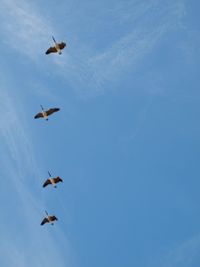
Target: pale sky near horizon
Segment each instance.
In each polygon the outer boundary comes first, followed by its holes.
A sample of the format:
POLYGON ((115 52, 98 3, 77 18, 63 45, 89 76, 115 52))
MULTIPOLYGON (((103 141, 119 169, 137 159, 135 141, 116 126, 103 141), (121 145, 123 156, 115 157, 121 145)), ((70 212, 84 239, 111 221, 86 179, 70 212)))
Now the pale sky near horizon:
POLYGON ((199 14, 200 2, 193 0, 152 0, 86 1, 72 0, 60 1, 0 0, 0 32, 1 36, 0 85, 0 149, 0 174, 1 178, 0 197, 1 220, 0 225, 0 267, 54 267, 200 267, 200 176, 199 165, 200 143, 200 102, 199 79, 200 55, 199 14), (34 120, 34 115, 39 112, 41 103, 45 108, 59 107, 60 111, 50 117, 48 123, 44 120, 34 120), (52 35, 58 40, 68 43, 61 56, 54 54, 44 55, 47 48, 53 44, 52 35), (48 171, 63 178, 64 182, 55 189, 49 186, 45 189, 41 187, 48 175, 48 171), (49 225, 39 226, 46 210, 59 218, 54 226, 49 225))

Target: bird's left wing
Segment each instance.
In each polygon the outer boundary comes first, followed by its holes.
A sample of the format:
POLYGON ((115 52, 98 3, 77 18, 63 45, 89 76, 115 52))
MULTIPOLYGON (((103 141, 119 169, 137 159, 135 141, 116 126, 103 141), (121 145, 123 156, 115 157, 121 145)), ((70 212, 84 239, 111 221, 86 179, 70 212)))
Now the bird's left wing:
POLYGON ((43 187, 45 187, 50 184, 51 184, 50 180, 48 178, 43 185, 43 187))
POLYGON ((46 52, 46 54, 54 53, 57 52, 56 48, 54 47, 50 47, 46 52))
POLYGON ((34 116, 35 119, 43 117, 43 115, 41 112, 39 113, 34 116))
POLYGON ((59 111, 61 109, 57 108, 52 108, 48 110, 47 109, 46 113, 48 116, 54 113, 55 112, 59 111))
POLYGON ((45 217, 41 223, 41 225, 43 225, 48 222, 49 222, 47 218, 45 217))

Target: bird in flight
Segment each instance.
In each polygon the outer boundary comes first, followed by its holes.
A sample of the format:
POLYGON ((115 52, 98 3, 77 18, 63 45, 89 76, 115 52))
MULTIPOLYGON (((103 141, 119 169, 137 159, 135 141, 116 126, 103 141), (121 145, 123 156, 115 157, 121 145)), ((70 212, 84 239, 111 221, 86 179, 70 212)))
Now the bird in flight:
POLYGON ((45 187, 50 184, 54 186, 54 188, 57 188, 56 184, 60 182, 63 182, 63 180, 58 176, 54 178, 51 176, 50 172, 48 172, 49 176, 49 178, 44 182, 43 187, 45 187))
POLYGON ((46 52, 46 54, 54 53, 58 53, 60 55, 62 54, 61 50, 63 50, 65 48, 66 44, 67 43, 61 42, 62 43, 57 43, 54 37, 52 35, 52 38, 55 44, 54 46, 49 48, 46 52))
POLYGON ((45 111, 43 108, 42 104, 41 106, 42 112, 40 112, 34 116, 35 119, 42 118, 46 119, 48 122, 48 116, 54 113, 55 112, 59 111, 61 109, 57 108, 50 108, 50 109, 45 111))
POLYGON ((41 225, 43 225, 47 223, 51 223, 51 225, 54 225, 54 222, 59 219, 55 218, 57 217, 53 215, 50 216, 50 214, 49 216, 46 210, 45 212, 47 216, 48 217, 46 217, 42 220, 41 225))

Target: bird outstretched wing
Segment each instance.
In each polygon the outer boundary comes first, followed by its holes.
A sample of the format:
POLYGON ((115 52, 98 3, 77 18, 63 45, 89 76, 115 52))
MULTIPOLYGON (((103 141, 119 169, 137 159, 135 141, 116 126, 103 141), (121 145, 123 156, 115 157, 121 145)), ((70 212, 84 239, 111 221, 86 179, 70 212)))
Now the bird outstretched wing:
POLYGON ((46 111, 47 116, 48 116, 54 113, 55 112, 59 111, 61 109, 57 108, 52 108, 46 111))
POLYGON ((47 218, 45 217, 41 223, 41 225, 45 225, 44 224, 49 222, 47 218))
POLYGON ((66 44, 67 43, 62 42, 58 44, 60 49, 61 49, 61 50, 65 48, 66 44))
POLYGON ((56 48, 54 47, 50 47, 46 52, 46 54, 54 53, 57 52, 56 48))
POLYGON ((64 182, 63 181, 59 176, 55 178, 54 179, 55 184, 56 183, 60 182, 64 182))
POLYGON ((34 116, 35 119, 40 118, 44 117, 43 116, 43 114, 41 112, 37 114, 34 116))
POLYGON ((48 178, 43 185, 43 187, 45 187, 50 184, 51 184, 50 180, 48 178))

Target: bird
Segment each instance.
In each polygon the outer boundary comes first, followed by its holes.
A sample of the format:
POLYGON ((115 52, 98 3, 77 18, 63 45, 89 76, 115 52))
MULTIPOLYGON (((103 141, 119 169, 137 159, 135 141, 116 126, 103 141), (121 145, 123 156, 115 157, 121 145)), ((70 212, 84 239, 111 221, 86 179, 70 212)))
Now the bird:
POLYGON ((57 43, 54 37, 52 35, 52 38, 55 44, 55 46, 49 48, 46 52, 46 54, 54 53, 58 53, 60 55, 62 54, 61 50, 65 48, 66 44, 67 43, 61 42, 62 43, 57 43))
POLYGON ((41 104, 42 112, 40 112, 34 116, 35 119, 39 118, 43 118, 47 120, 45 121, 48 121, 48 116, 54 113, 55 112, 59 111, 61 109, 59 108, 51 108, 45 111, 44 110, 42 105, 41 104))
POLYGON ((46 217, 42 220, 41 225, 44 225, 46 223, 51 223, 51 225, 54 225, 54 221, 58 220, 56 216, 54 215, 50 215, 52 216, 48 215, 47 211, 45 211, 45 212, 47 216, 48 217, 46 217))
POLYGON ((57 188, 56 184, 60 182, 63 182, 63 180, 58 176, 54 178, 52 178, 50 172, 48 172, 49 176, 49 178, 44 182, 43 187, 45 187, 50 184, 51 184, 55 187, 53 188, 57 188))

